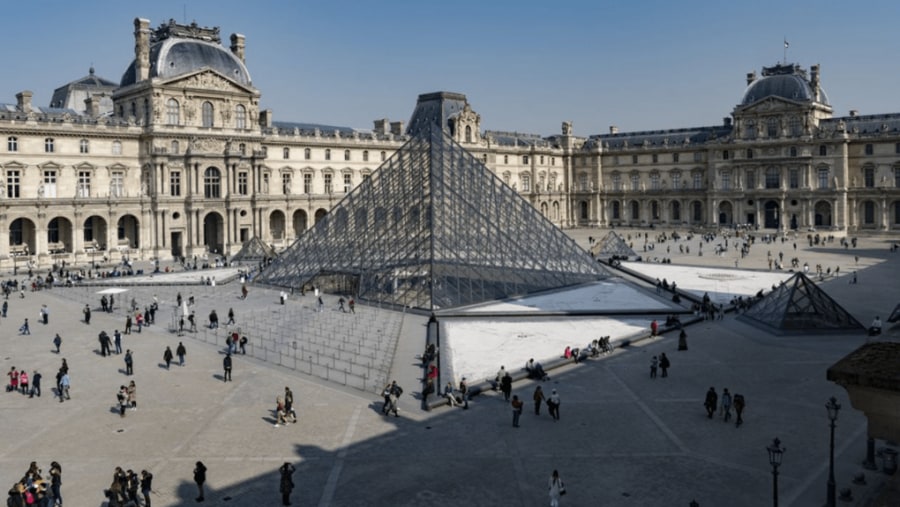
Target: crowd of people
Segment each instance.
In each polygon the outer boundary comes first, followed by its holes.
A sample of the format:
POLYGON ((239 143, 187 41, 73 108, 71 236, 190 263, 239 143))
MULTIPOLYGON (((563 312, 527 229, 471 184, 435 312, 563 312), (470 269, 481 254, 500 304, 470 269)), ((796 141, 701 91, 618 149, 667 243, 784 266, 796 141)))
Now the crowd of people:
POLYGON ((7 506, 12 507, 28 507, 32 506, 45 507, 63 506, 63 500, 61 492, 62 480, 62 475, 61 465, 55 461, 51 462, 49 472, 45 475, 36 462, 32 461, 28 469, 20 480, 13 484, 8 493, 7 506))

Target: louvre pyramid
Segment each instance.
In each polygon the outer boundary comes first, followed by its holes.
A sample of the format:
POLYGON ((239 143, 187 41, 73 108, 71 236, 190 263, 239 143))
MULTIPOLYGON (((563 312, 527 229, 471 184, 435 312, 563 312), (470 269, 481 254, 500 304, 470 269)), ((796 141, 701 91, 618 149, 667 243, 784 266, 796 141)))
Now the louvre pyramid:
POLYGON ((232 257, 232 261, 239 262, 256 262, 273 258, 277 255, 273 247, 267 245, 260 239, 255 236, 243 244, 241 250, 232 257))
POLYGON ((628 258, 633 257, 637 257, 637 255, 624 239, 614 231, 609 231, 604 237, 593 245, 591 252, 594 257, 611 257, 615 256, 628 258))
POLYGON ((421 130, 311 228, 302 235, 256 278, 257 283, 296 288, 307 285, 354 294, 361 299, 432 311, 589 282, 606 276, 606 272, 585 251, 437 126, 421 130))
POLYGON ((799 272, 752 306, 741 316, 742 320, 765 329, 775 334, 800 334, 830 332, 846 332, 861 331, 865 328, 853 317, 803 273, 799 272))

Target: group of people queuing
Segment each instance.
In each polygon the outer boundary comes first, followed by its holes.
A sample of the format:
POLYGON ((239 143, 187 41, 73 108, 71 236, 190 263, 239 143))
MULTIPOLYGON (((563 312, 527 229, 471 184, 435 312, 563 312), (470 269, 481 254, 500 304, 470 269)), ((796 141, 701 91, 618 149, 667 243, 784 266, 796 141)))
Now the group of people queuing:
POLYGON ((61 465, 55 461, 51 462, 49 472, 45 475, 36 462, 32 461, 28 469, 21 479, 13 484, 8 493, 7 506, 12 507, 27 507, 31 506, 46 507, 63 506, 63 499, 61 493, 62 480, 61 475, 61 465))

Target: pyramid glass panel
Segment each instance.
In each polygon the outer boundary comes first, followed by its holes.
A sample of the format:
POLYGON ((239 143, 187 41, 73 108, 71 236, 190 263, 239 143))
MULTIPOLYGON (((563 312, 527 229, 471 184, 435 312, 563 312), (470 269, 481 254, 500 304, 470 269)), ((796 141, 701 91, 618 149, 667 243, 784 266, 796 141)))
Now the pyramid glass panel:
POLYGON ((607 257, 632 258, 637 256, 633 249, 629 246, 625 240, 614 231, 610 231, 591 248, 591 253, 596 257, 607 257))
POLYGON ((746 322, 757 325, 777 334, 833 331, 840 332, 860 331, 864 328, 859 322, 812 281, 802 273, 797 273, 748 309, 740 318, 746 322))
POLYGON ((232 261, 237 262, 258 262, 273 258, 277 255, 274 249, 270 246, 265 244, 259 237, 254 237, 243 244, 241 250, 232 257, 232 261))
POLYGON ((433 127, 417 134, 283 253, 256 279, 259 283, 296 288, 307 285, 355 293, 358 298, 428 310, 453 307, 594 281, 608 275, 578 244, 543 217, 536 209, 439 128, 433 127))

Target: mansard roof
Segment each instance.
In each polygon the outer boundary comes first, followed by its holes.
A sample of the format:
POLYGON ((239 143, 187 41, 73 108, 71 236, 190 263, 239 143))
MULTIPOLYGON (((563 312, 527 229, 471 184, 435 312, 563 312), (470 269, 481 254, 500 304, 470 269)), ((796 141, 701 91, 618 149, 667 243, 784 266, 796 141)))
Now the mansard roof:
POLYGON ((622 149, 630 147, 655 147, 660 148, 702 144, 708 141, 728 137, 732 131, 732 126, 721 125, 717 126, 634 132, 594 135, 589 138, 589 142, 595 143, 599 141, 604 149, 622 149))
POLYGON ((820 120, 819 126, 820 130, 831 131, 842 127, 849 133, 867 135, 886 133, 895 133, 900 132, 900 113, 893 113, 889 114, 865 115, 847 116, 820 120))
POLYGON ((112 93, 118 88, 119 84, 96 75, 93 67, 90 67, 88 75, 70 82, 56 89, 51 97, 50 106, 54 108, 62 108, 85 111, 85 100, 92 96, 100 99, 100 112, 105 113, 113 111, 112 93))

